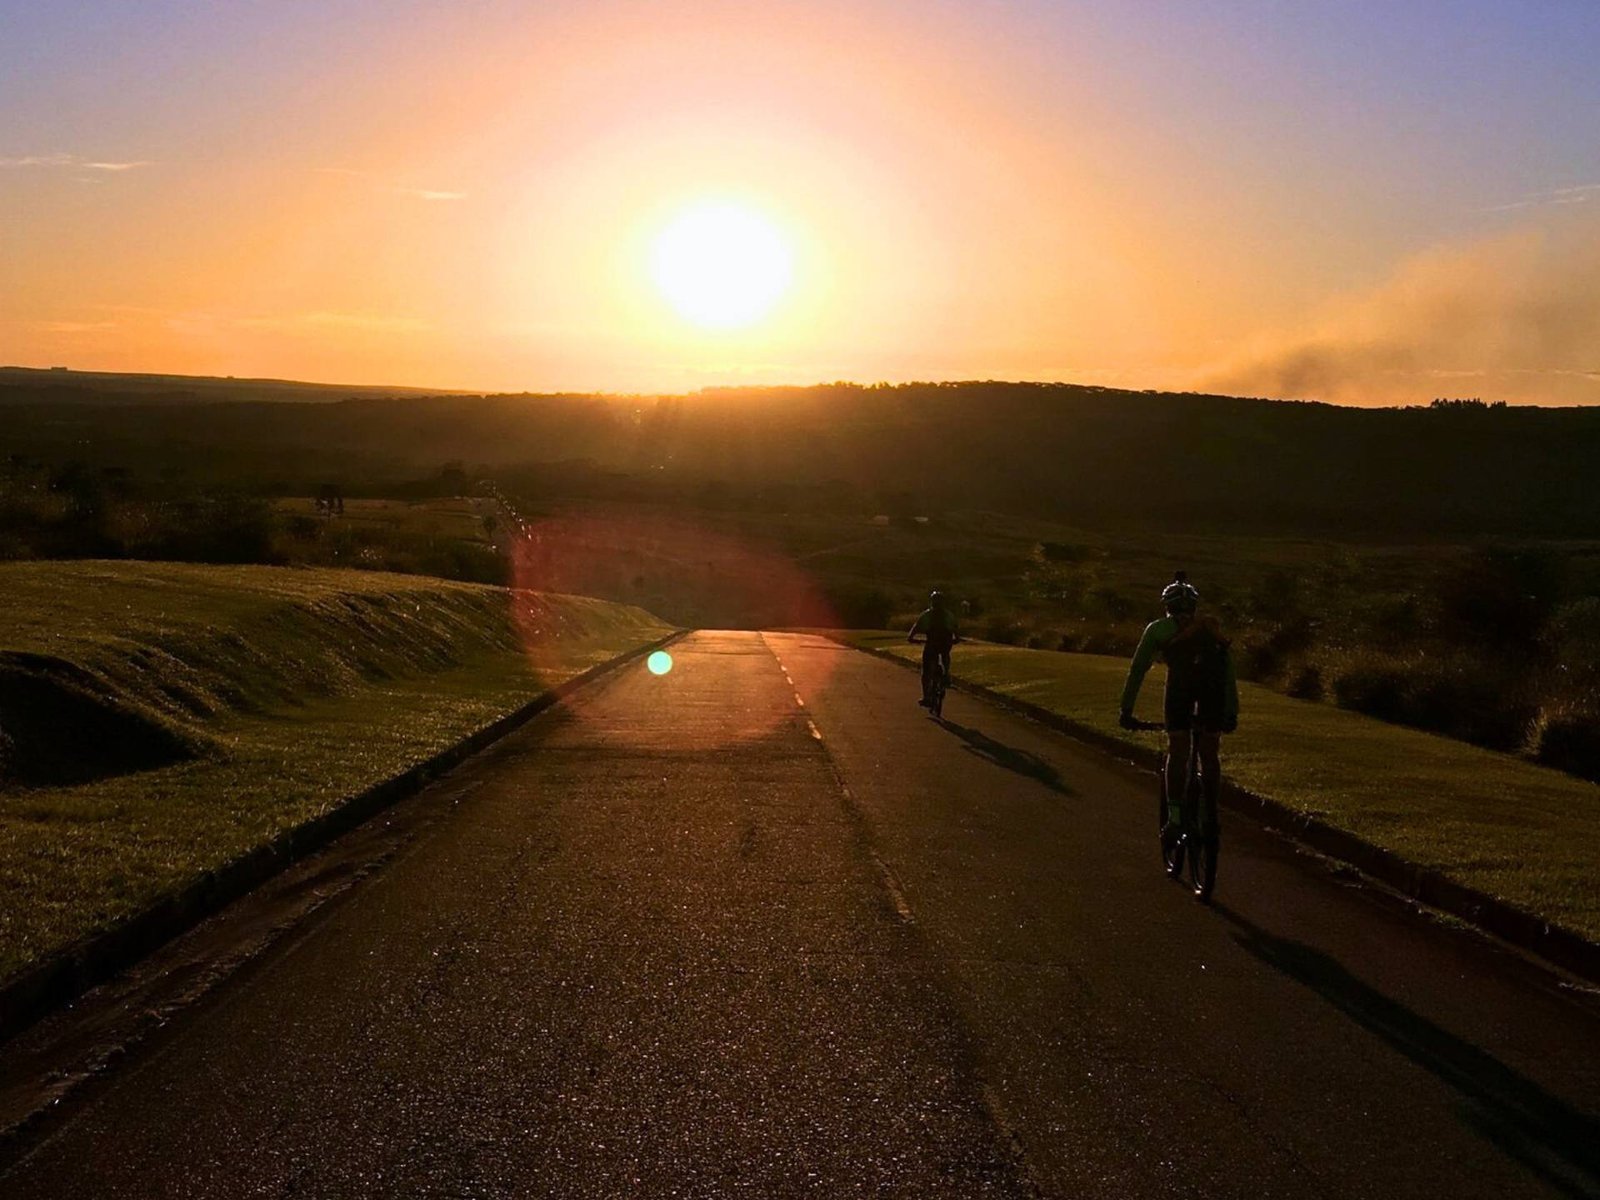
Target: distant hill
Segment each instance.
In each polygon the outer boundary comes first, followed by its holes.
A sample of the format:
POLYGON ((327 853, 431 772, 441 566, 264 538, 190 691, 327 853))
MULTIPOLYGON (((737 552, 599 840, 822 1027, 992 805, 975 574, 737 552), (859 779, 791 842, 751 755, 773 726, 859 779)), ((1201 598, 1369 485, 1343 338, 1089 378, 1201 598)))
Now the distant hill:
MULTIPOLYGON (((79 371, 62 367, 40 368, 5 366, 0 367, 0 404, 33 403, 79 403, 100 404, 253 401, 329 402, 362 397, 440 394, 437 389, 371 385, 337 385, 273 379, 79 371)), ((443 394, 466 394, 458 391, 443 394)))
MULTIPOLYGON (((12 395, 0 435, 0 453, 233 481, 264 490, 304 494, 322 480, 337 480, 352 492, 431 473, 453 460, 534 496, 568 494, 781 509, 829 506, 902 513, 977 508, 1105 521, 1122 517, 1192 527, 1353 532, 1591 535, 1599 533, 1600 409, 1461 406, 1378 409, 1062 385, 975 383, 719 390, 665 397, 386 394, 311 403, 285 400, 178 405, 130 400, 60 404, 12 395)), ((0 395, 16 386, 0 377, 0 395)))

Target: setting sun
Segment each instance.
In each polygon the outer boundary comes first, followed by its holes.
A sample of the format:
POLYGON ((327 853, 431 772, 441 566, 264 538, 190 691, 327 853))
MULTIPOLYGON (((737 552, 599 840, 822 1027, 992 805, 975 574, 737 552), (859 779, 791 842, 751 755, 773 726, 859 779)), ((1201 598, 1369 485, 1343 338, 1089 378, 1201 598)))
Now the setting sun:
POLYGON ((702 202, 680 212, 653 240, 650 273, 662 296, 684 320, 710 330, 732 330, 750 326, 767 315, 789 289, 793 272, 793 252, 773 224, 755 211, 735 202, 702 202))

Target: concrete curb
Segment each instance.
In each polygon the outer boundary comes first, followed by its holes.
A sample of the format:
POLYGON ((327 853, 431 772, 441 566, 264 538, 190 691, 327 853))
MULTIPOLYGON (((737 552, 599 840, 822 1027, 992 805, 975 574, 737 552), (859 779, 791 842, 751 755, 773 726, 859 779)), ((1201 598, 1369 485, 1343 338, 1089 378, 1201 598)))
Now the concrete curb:
MULTIPOLYGON (((1258 819, 1262 824, 1285 833, 1319 853, 1344 862, 1416 902, 1459 919, 1507 943, 1591 983, 1600 984, 1600 946, 1574 931, 1551 923, 1495 897, 1453 881, 1435 870, 1420 867, 1314 816, 1296 810, 1272 798, 1256 794, 1225 778, 1221 804, 1258 819)), ((1153 770, 1160 766, 1161 751, 1134 746, 1039 706, 969 682, 953 679, 952 686, 1067 734, 1113 756, 1153 770)), ((917 670, 919 665, 887 651, 833 639, 852 649, 917 670)))
POLYGON ((210 872, 114 927, 81 940, 0 985, 0 1041, 7 1040, 53 1010, 66 1005, 297 862, 406 797, 415 794, 436 777, 495 742, 582 687, 685 636, 681 630, 599 664, 558 685, 424 761, 341 802, 333 808, 210 872))

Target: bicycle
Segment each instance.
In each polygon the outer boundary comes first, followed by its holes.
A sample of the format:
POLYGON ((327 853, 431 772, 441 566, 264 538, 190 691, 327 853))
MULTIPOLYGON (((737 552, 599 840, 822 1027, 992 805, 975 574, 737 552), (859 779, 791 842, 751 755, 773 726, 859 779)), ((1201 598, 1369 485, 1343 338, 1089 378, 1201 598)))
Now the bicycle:
MULTIPOLYGON (((942 707, 948 687, 949 660, 947 656, 944 661, 943 669, 924 670, 922 674, 922 688, 926 706, 933 717, 939 719, 942 715, 942 707)), ((927 639, 914 637, 907 639, 914 644, 919 644, 927 639)))
MULTIPOLYGON (((1220 846, 1220 828, 1214 800, 1207 796, 1201 775, 1198 738, 1191 736, 1185 774, 1185 793, 1176 831, 1168 823, 1167 771, 1163 768, 1158 773, 1158 819, 1163 867, 1169 878, 1181 881, 1187 864, 1189 886, 1199 900, 1209 902, 1215 886, 1220 846)), ((1158 722, 1134 721, 1131 728, 1146 731, 1166 731, 1166 725, 1158 722)))

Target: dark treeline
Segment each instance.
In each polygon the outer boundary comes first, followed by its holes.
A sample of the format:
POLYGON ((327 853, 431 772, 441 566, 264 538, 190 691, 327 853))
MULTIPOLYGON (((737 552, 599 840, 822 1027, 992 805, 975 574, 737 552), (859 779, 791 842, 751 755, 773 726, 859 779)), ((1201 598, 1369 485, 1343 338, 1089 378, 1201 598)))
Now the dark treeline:
POLYGON ((334 477, 353 495, 424 475, 443 461, 460 460, 476 473, 519 472, 523 491, 747 506, 762 503, 914 509, 977 508, 1087 520, 1128 519, 1257 531, 1314 531, 1318 533, 1579 536, 1600 533, 1600 509, 1591 483, 1600 460, 1600 411, 1452 404, 1406 409, 1376 409, 1054 385, 983 383, 714 390, 679 397, 461 396, 358 398, 332 402, 178 402, 111 390, 42 402, 36 385, 24 397, 0 384, 0 454, 56 465, 67 462, 226 483, 270 494, 304 494, 334 477))

